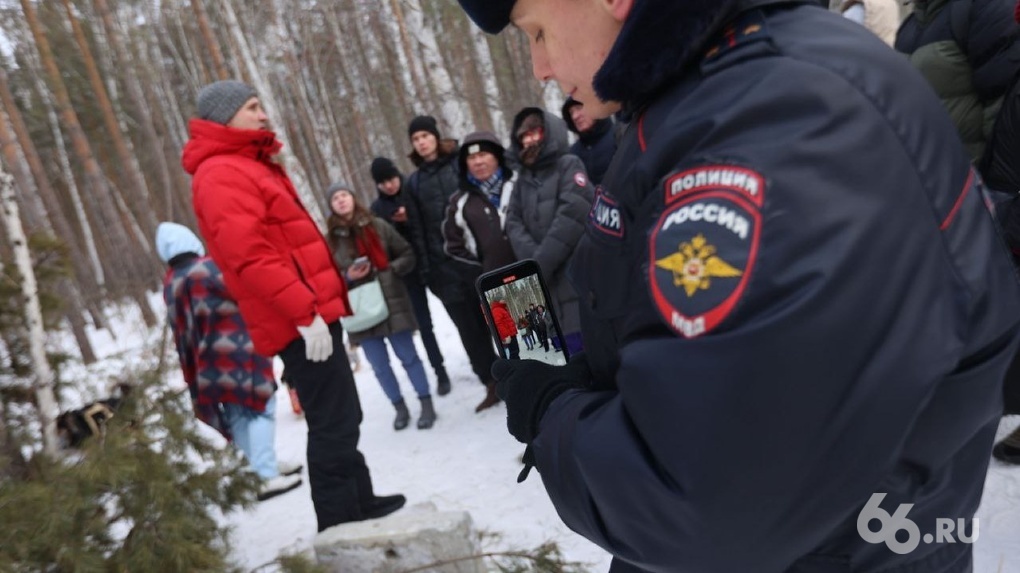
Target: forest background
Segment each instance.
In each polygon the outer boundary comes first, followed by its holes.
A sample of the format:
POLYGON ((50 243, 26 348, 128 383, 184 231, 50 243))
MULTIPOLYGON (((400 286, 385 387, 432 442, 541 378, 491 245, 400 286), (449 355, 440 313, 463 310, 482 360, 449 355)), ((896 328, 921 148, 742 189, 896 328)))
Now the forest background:
MULTIPOLYGON (((101 328, 103 302, 133 300, 150 326, 158 321, 145 302, 144 292, 157 288, 163 271, 152 246, 156 224, 167 219, 194 227, 189 178, 179 165, 196 94, 203 85, 219 79, 240 79, 255 87, 285 148, 280 157, 313 217, 322 222, 323 192, 333 180, 349 180, 367 202, 377 195, 368 168, 374 156, 392 157, 409 174, 407 122, 417 114, 435 115, 445 136, 457 138, 482 128, 504 137, 512 114, 526 105, 546 105, 557 111, 562 97, 556 85, 542 86, 532 77, 525 38, 512 29, 498 36, 485 36, 467 20, 454 0, 294 0, 250 1, 0 0, 0 167, 13 176, 19 214, 28 235, 48 234, 65 244, 72 272, 58 285, 65 312, 86 363, 95 358, 84 334, 87 319, 101 328)), ((11 234, 4 229, 0 259, 11 261, 11 234)))

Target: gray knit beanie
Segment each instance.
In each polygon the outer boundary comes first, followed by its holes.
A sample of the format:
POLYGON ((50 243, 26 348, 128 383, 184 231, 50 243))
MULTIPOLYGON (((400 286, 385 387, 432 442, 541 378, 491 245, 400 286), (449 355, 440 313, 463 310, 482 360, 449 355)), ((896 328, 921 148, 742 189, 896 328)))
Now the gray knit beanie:
POLYGON ((331 202, 333 196, 337 193, 341 191, 345 191, 349 193, 354 196, 353 187, 346 183, 347 182, 339 181, 335 182, 329 186, 326 193, 326 197, 327 203, 331 202))
POLYGON ((208 85, 201 89, 197 98, 197 114, 200 119, 208 120, 223 125, 227 125, 241 107, 251 98, 257 95, 254 89, 242 82, 234 80, 221 80, 208 85))

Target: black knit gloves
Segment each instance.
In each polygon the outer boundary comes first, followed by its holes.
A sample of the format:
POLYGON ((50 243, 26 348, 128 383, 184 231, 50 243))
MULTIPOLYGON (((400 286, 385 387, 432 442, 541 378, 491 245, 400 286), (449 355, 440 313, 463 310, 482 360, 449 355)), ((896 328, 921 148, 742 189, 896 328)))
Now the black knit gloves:
POLYGON ((565 391, 575 388, 585 388, 591 384, 591 375, 583 352, 573 356, 566 366, 555 366, 534 360, 509 360, 501 359, 494 362, 490 372, 497 383, 497 394, 505 402, 507 410, 507 424, 509 432, 520 442, 530 444, 537 434, 539 422, 553 400, 565 391))

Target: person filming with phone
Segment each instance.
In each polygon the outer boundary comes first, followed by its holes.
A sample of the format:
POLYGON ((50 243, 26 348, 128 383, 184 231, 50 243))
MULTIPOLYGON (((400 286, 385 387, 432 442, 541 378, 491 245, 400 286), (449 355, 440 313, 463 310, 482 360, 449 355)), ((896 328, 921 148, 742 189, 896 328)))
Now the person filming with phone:
POLYGON ((596 118, 618 114, 626 126, 567 271, 579 297, 584 351, 562 368, 529 360, 498 360, 493 367, 511 435, 530 446, 531 457, 557 513, 570 528, 613 554, 616 572, 889 572, 962 573, 974 570, 972 543, 917 543, 938 538, 946 519, 973 524, 1003 406, 1003 377, 1019 343, 1020 287, 992 215, 987 193, 939 99, 910 62, 863 28, 811 0, 458 0, 478 26, 495 34, 511 23, 528 38, 536 78, 555 82, 596 118), (916 541, 908 551, 898 551, 904 532, 916 541))

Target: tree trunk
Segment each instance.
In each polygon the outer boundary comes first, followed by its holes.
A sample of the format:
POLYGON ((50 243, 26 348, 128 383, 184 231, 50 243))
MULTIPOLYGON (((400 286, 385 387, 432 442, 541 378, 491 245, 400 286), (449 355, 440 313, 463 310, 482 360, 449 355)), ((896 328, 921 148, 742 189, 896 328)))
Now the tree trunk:
MULTIPOLYGON (((112 102, 105 87, 93 54, 80 23, 74 13, 70 0, 62 0, 75 40, 80 52, 90 84, 94 93, 105 126, 111 138, 118 161, 125 177, 126 186, 129 190, 127 202, 135 218, 143 227, 147 235, 154 235, 157 223, 147 185, 141 174, 137 159, 129 142, 121 130, 112 102)), ((147 240, 141 243, 147 253, 152 253, 147 240)), ((100 4, 106 0, 99 0, 100 4)))
POLYGON ((144 322, 147 327, 151 328, 157 325, 159 320, 148 301, 147 292, 144 288, 133 288, 129 294, 138 307, 141 313, 144 322))
POLYGON ((10 244, 14 252, 16 266, 21 277, 21 288, 23 299, 30 351, 34 372, 34 391, 42 429, 42 435, 44 452, 51 457, 56 457, 59 445, 56 429, 56 418, 59 413, 59 408, 54 390, 55 377, 45 352, 45 335, 37 285, 27 241, 21 222, 13 185, 13 177, 0 169, 0 218, 8 234, 10 244))
POLYGON ((56 103, 58 114, 70 140, 77 159, 84 169, 86 179, 92 192, 90 197, 95 203, 95 214, 104 232, 101 236, 106 241, 113 268, 120 270, 120 280, 130 279, 133 264, 124 258, 131 253, 130 242, 125 231, 118 223, 117 212, 112 192, 94 154, 76 113, 71 104, 70 97, 60 71, 56 64, 49 42, 42 29, 31 0, 21 0, 22 9, 39 52, 41 63, 45 71, 56 103))
POLYGON ((410 36, 401 4, 401 0, 390 0, 390 6, 399 30, 400 45, 402 49, 403 61, 409 71, 411 79, 411 85, 409 91, 413 102, 429 101, 427 97, 435 94, 420 91, 427 87, 424 78, 424 72, 418 68, 421 64, 410 36))
MULTIPOLYGON (((105 270, 102 264, 92 227, 87 215, 70 163, 62 134, 51 97, 40 74, 32 75, 46 111, 47 122, 54 141, 54 154, 68 192, 81 232, 83 256, 72 256, 79 279, 87 290, 94 286, 101 291, 105 288, 105 270)), ((14 121, 14 126, 24 153, 35 176, 36 186, 48 206, 48 211, 55 217, 57 213, 65 214, 30 137, 5 81, 0 81, 0 96, 4 96, 4 105, 14 121)), ((56 229, 66 241, 75 243, 78 236, 72 229, 69 218, 62 217, 63 221, 53 220, 56 229)), ((0 80, 5 80, 5 75, 0 67, 0 80)))
POLYGON ((46 210, 42 203, 39 195, 32 192, 33 188, 30 182, 31 178, 17 151, 17 145, 15 136, 8 127, 5 115, 2 111, 4 106, 0 105, 0 160, 6 163, 16 183, 15 188, 20 203, 26 206, 26 218, 28 229, 39 229, 48 227, 46 220, 46 210))
POLYGON ((98 359, 87 335, 86 324, 84 317, 85 310, 80 292, 71 281, 63 280, 59 286, 59 291, 66 305, 66 315, 71 331, 80 351, 83 363, 87 365, 94 363, 98 359))
POLYGON ((225 80, 230 79, 230 75, 225 64, 219 43, 210 26, 208 18, 201 0, 191 0, 191 4, 203 41, 206 53, 209 54, 213 61, 213 68, 215 72, 217 80, 225 80))
POLYGON ((152 108, 147 104, 144 94, 144 83, 139 80, 140 73, 134 57, 125 46, 120 30, 105 0, 95 0, 95 9, 98 14, 109 45, 112 49, 120 69, 129 72, 122 75, 128 100, 133 109, 147 148, 155 165, 159 182, 163 189, 164 217, 175 221, 176 210, 173 195, 180 182, 174 180, 173 174, 180 169, 171 169, 164 146, 164 139, 159 136, 155 123, 162 114, 152 112, 152 108))
MULTIPOLYGON (((272 126, 277 130, 281 130, 284 124, 272 90, 261 71, 262 66, 256 61, 230 1, 221 3, 227 20, 227 26, 236 44, 245 67, 272 126)), ((309 188, 308 179, 301 165, 286 145, 280 154, 283 164, 305 208, 321 230, 325 230, 325 220, 318 200, 309 188)))
MULTIPOLYGON (((73 333, 82 355, 85 364, 91 364, 97 359, 84 329, 83 309, 80 300, 80 296, 71 280, 65 278, 60 281, 59 288, 63 300, 71 302, 68 317, 73 333)), ((3 119, 3 114, 0 114, 0 154, 8 164, 16 168, 15 173, 23 170, 15 149, 15 144, 6 129, 6 123, 3 119)), ((22 173, 14 179, 22 190, 22 202, 25 194, 33 196, 28 174, 22 173)), ((38 227, 53 235, 53 228, 44 210, 38 216, 40 220, 38 227)), ((59 211, 54 219, 61 221, 63 225, 67 226, 66 220, 59 211)), ((69 248, 71 263, 77 262, 77 255, 69 248)), ((63 236, 70 238, 69 234, 63 236)))

